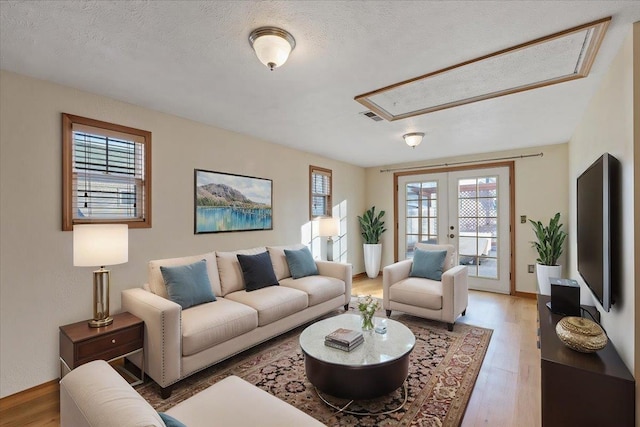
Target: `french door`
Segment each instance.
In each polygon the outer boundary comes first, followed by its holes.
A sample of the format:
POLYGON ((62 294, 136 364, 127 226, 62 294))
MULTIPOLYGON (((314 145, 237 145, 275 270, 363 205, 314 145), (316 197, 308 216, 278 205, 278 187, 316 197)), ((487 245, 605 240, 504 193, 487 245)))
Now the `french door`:
POLYGON ((468 266, 469 288, 509 294, 510 290, 511 241, 509 220, 510 212, 509 167, 492 168, 403 176, 398 178, 397 196, 398 228, 398 259, 412 259, 416 242, 453 244, 458 255, 457 263, 468 266))

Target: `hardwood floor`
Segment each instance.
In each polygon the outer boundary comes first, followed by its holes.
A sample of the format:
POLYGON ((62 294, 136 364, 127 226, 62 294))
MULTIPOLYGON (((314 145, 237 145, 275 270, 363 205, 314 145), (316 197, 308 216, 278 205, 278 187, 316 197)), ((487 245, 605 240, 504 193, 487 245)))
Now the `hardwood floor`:
MULTIPOLYGON (((493 329, 491 341, 463 420, 462 427, 492 426, 537 427, 541 425, 540 401, 540 356, 537 348, 536 317, 536 300, 476 291, 470 291, 469 304, 466 315, 457 321, 493 329)), ((52 382, 20 394, 0 399, 0 426, 59 426, 59 398, 57 385, 52 382)), ((371 295, 382 298, 382 276, 375 279, 359 278, 354 280, 352 294, 357 295, 371 295)))
MULTIPOLYGON (((540 355, 537 345, 537 316, 536 301, 532 299, 470 290, 468 310, 466 316, 459 318, 457 322, 469 324, 493 329, 492 338, 462 423, 462 427, 496 426, 537 427, 541 425, 540 380, 540 355)), ((374 279, 357 279, 353 281, 352 295, 371 295, 382 299, 382 275, 374 279)))

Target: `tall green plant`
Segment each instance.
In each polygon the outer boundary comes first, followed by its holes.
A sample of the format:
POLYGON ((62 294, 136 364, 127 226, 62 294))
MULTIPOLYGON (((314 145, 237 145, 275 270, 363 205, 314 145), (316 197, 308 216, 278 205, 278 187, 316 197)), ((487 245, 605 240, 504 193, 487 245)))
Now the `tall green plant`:
POLYGON ((560 218, 560 213, 556 213, 554 217, 550 219, 549 225, 545 226, 539 221, 529 220, 533 227, 537 240, 531 243, 538 253, 537 263, 544 265, 551 266, 557 265, 557 261, 563 251, 562 246, 568 234, 561 230, 563 224, 559 224, 560 218))
POLYGON ((381 235, 385 231, 383 218, 385 211, 383 210, 379 212, 377 217, 375 213, 375 205, 365 212, 363 216, 357 216, 360 224, 361 232, 366 244, 378 244, 381 235))

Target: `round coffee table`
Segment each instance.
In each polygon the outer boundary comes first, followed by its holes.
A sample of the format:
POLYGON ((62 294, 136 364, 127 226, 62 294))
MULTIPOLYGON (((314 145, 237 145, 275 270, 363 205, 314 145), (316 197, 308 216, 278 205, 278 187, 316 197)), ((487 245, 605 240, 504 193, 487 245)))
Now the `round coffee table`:
POLYGON ((408 375, 409 356, 415 345, 415 336, 406 326, 399 322, 386 318, 387 333, 381 334, 370 331, 364 332, 364 343, 349 352, 325 346, 324 341, 326 335, 339 328, 361 330, 360 315, 343 314, 319 321, 309 326, 301 333, 299 341, 305 357, 305 370, 308 379, 317 389, 334 397, 356 400, 369 399, 386 395, 402 386, 408 375))

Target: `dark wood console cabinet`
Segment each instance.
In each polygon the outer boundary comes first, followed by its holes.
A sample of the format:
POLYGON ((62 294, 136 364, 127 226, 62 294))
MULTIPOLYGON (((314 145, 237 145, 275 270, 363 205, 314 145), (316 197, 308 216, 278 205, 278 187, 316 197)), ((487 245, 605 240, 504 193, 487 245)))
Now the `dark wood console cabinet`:
MULTIPOLYGON (((565 346, 558 338, 555 331, 556 324, 563 316, 552 313, 545 304, 550 300, 548 296, 538 295, 539 344, 541 353, 541 383, 542 423, 543 427, 568 426, 627 426, 632 427, 635 423, 635 380, 610 342, 604 349, 592 354, 586 354, 575 351, 565 346)), ((583 306, 593 312, 596 308, 583 306)))

